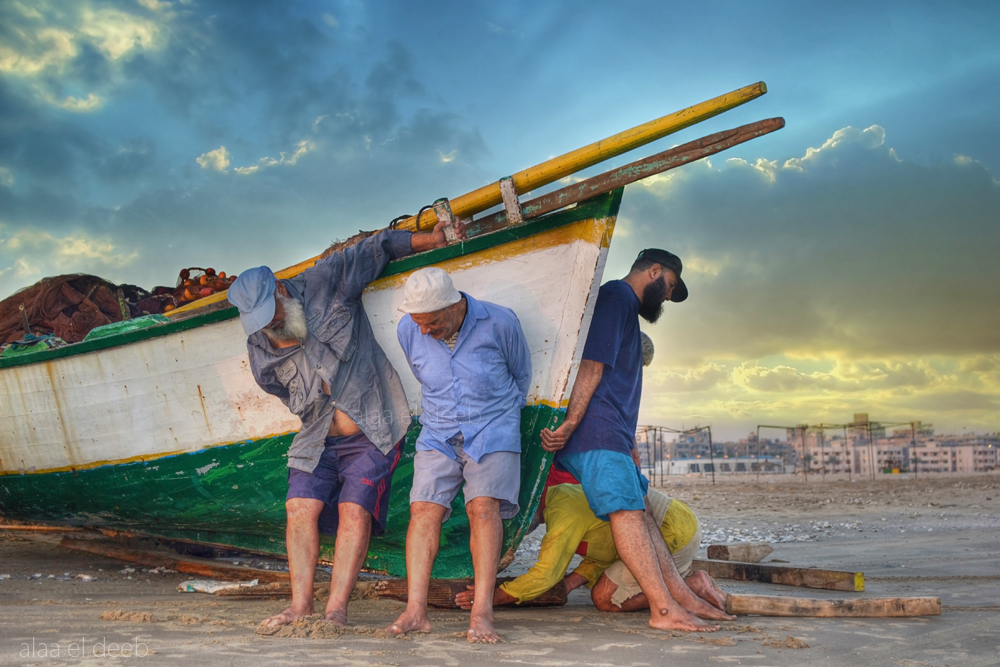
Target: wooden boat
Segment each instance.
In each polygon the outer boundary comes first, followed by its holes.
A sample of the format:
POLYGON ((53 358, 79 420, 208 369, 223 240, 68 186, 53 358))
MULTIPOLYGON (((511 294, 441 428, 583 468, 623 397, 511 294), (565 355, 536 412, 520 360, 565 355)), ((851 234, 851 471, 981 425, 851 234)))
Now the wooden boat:
MULTIPOLYGON (((151 536, 284 555, 286 448, 300 424, 279 400, 260 391, 252 376, 237 311, 219 296, 214 310, 208 298, 180 311, 175 322, 0 361, 0 514, 7 519, 113 528, 151 536)), ((521 513, 504 524, 505 563, 512 559, 538 504, 551 457, 540 448, 539 432, 561 422, 573 374, 579 360, 623 194, 622 185, 783 126, 778 118, 767 128, 716 134, 689 151, 676 149, 540 198, 468 224, 469 240, 392 262, 362 296, 377 339, 400 374, 415 413, 419 411, 420 387, 409 371, 395 337, 402 284, 412 271, 432 265, 448 270, 458 288, 482 299, 509 306, 518 313, 532 352, 533 374, 528 404, 522 411, 522 454, 521 513), (573 208, 550 212, 575 201, 573 208)), ((394 575, 405 575, 404 545, 417 423, 407 434, 404 455, 393 477, 387 535, 373 540, 365 567, 394 575)), ((467 520, 460 495, 444 532, 434 577, 471 576, 467 520)), ((565 156, 512 177, 518 193, 564 176, 569 166, 555 164, 565 156)), ((642 143, 631 131, 614 147, 611 139, 596 143, 597 152, 576 156, 573 171, 642 143)), ((482 195, 451 200, 453 214, 466 217, 498 203, 500 185, 482 195)), ((698 114, 674 113, 673 130, 732 107, 740 89, 698 114)), ((324 537, 320 559, 332 559, 334 540, 324 537)), ((286 278, 311 265, 311 261, 277 274, 286 278)), ((429 223, 411 217, 402 227, 427 227, 429 223)), ((761 83, 742 102, 765 92, 761 83)), ((664 136, 660 125, 644 136, 664 136)))

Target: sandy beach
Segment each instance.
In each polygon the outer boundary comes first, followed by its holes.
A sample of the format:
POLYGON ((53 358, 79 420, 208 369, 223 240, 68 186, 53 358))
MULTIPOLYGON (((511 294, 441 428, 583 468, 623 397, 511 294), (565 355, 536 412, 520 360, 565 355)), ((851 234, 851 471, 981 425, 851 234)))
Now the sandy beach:
MULTIPOLYGON (((471 646, 464 639, 465 612, 431 611, 434 633, 389 639, 378 630, 396 617, 403 605, 394 601, 361 599, 352 603, 349 629, 341 630, 312 618, 264 635, 256 630, 257 621, 284 608, 285 600, 235 600, 175 591, 190 575, 157 571, 57 547, 61 534, 0 532, 0 664, 88 664, 109 659, 99 654, 128 644, 130 656, 114 659, 147 664, 249 665, 272 664, 403 665, 525 664, 530 665, 654 665, 682 659, 685 664, 802 665, 993 665, 1000 662, 1000 474, 965 476, 941 474, 921 476, 893 475, 870 480, 783 476, 755 478, 751 475, 708 479, 675 476, 660 486, 666 493, 689 504, 701 518, 705 543, 766 539, 775 549, 765 561, 865 572, 865 593, 846 593, 752 583, 719 582, 727 592, 822 598, 901 596, 939 596, 944 610, 940 617, 900 619, 837 619, 741 617, 714 634, 663 633, 648 629, 646 613, 606 614, 593 609, 586 590, 573 592, 566 607, 550 609, 499 608, 496 625, 506 641, 495 646, 471 646)), ((527 538, 508 574, 522 573, 535 554, 544 526, 527 538)))

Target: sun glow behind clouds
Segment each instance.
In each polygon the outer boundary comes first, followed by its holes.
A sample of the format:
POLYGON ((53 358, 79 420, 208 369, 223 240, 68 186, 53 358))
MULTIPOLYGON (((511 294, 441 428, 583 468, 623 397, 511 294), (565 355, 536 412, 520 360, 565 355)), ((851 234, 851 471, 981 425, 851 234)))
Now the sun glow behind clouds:
POLYGON ((16 278, 34 280, 47 276, 90 271, 102 276, 106 276, 132 264, 140 257, 139 251, 122 249, 109 239, 96 238, 82 232, 58 236, 42 231, 24 229, 12 231, 0 224, 0 268, 0 279, 9 273, 16 278))
POLYGON ((678 169, 673 179, 636 190, 625 203, 630 234, 613 243, 607 278, 622 274, 639 246, 659 237, 684 260, 691 299, 666 311, 663 325, 646 328, 662 353, 645 374, 643 418, 654 423, 711 422, 730 438, 746 434, 753 418, 793 423, 841 422, 857 410, 887 421, 916 419, 946 427, 994 431, 1000 421, 1000 368, 995 331, 1000 330, 1000 317, 991 304, 1000 302, 1000 269, 993 253, 1000 245, 995 219, 1000 209, 1000 188, 981 164, 962 158, 928 167, 905 161, 886 145, 886 131, 876 124, 866 129, 842 128, 819 146, 790 159, 730 157, 721 169, 678 169), (959 196, 960 206, 941 206, 959 196))

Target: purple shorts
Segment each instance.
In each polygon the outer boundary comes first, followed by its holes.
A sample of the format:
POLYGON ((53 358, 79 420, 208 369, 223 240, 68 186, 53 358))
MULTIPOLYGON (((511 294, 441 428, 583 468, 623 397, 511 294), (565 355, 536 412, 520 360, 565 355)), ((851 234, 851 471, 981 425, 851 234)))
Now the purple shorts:
POLYGON ((359 504, 373 516, 372 535, 378 536, 384 535, 392 475, 400 458, 402 441, 385 455, 362 433, 354 435, 343 437, 328 437, 317 467, 310 473, 295 469, 289 469, 288 480, 289 488, 286 499, 305 498, 321 500, 326 504, 319 517, 319 529, 322 534, 335 535, 339 524, 339 503, 348 502, 359 504))

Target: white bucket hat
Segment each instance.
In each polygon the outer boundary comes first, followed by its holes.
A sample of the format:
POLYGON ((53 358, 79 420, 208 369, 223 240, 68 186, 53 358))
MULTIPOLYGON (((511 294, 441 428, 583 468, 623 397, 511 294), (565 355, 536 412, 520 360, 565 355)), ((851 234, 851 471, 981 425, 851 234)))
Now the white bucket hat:
POLYGON ((417 314, 434 312, 445 308, 456 303, 461 300, 461 294, 454 286, 450 277, 444 270, 437 267, 427 267, 414 272, 407 280, 403 288, 404 301, 398 308, 399 312, 417 314))

